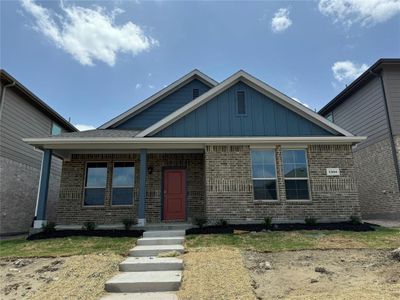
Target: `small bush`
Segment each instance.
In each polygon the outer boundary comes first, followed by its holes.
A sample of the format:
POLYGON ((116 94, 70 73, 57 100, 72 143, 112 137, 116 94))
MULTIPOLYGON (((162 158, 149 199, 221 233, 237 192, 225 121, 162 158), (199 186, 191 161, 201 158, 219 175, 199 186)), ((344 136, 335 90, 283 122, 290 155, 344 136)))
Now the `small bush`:
POLYGON ((200 229, 204 227, 204 226, 207 222, 207 219, 203 217, 198 217, 194 219, 194 224, 197 225, 200 229))
POLYGON ((350 222, 354 225, 358 225, 362 223, 360 217, 352 215, 351 217, 350 215, 350 222))
POLYGON ((265 229, 267 229, 267 230, 271 228, 272 224, 272 218, 270 217, 265 217, 264 220, 265 229))
POLYGON ((49 222, 46 224, 42 224, 42 228, 43 232, 48 233, 56 231, 56 223, 54 222, 49 222))
POLYGON ((216 224, 218 226, 227 227, 228 225, 228 221, 224 219, 221 219, 217 221, 216 224))
POLYGON ((136 220, 130 219, 123 219, 122 222, 124 224, 125 230, 130 230, 133 225, 137 224, 138 223, 134 221, 136 220))
POLYGON ((313 217, 306 217, 305 220, 305 224, 311 226, 315 226, 317 223, 317 219, 313 217))
POLYGON ((95 230, 96 226, 95 222, 89 221, 85 222, 84 221, 83 228, 84 229, 88 231, 92 231, 95 230))

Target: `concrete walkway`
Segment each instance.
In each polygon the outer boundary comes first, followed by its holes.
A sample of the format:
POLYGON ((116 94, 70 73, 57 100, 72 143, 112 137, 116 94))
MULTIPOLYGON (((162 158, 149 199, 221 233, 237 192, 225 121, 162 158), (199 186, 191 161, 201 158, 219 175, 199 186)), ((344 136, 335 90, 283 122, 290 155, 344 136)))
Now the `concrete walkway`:
POLYGON ((101 299, 104 300, 147 299, 162 300, 175 300, 177 298, 173 291, 179 290, 182 278, 183 260, 175 257, 157 257, 160 253, 173 252, 184 253, 184 243, 185 230, 169 230, 167 231, 148 231, 144 232, 143 237, 137 241, 137 246, 129 251, 129 257, 118 266, 121 272, 105 283, 105 290, 110 293, 101 299))

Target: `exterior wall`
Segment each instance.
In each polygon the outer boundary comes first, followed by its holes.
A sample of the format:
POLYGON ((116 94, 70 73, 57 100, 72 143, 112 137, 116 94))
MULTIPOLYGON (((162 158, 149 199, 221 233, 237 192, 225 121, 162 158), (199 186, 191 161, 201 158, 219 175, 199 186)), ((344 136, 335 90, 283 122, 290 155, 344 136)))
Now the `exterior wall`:
POLYGON ((210 87, 198 79, 195 79, 180 88, 159 101, 118 125, 114 128, 121 129, 144 129, 152 125, 171 113, 175 111, 193 100, 193 89, 199 89, 199 95, 203 94, 210 89, 210 87))
MULTIPOLYGON (((11 234, 28 232, 31 226, 35 212, 36 201, 38 190, 38 186, 40 173, 39 169, 2 157, 0 157, 0 217, 0 235, 4 235, 11 234)), ((59 187, 60 183, 60 176, 56 173, 52 172, 50 178, 49 192, 48 196, 47 209, 46 213, 49 221, 56 221, 56 208, 58 200, 59 187)))
POLYGON ((328 136, 333 134, 257 91, 243 82, 239 82, 209 101, 167 127, 155 134, 155 136, 172 137, 189 137, 234 136, 328 136), (237 115, 237 104, 236 95, 237 91, 245 91, 246 115, 237 115))
MULTIPOLYGON (((52 123, 51 119, 27 101, 25 96, 17 92, 15 88, 7 88, 0 119, 0 166, 1 170, 0 183, 0 206, 1 210, 0 235, 24 232, 28 232, 34 217, 42 157, 42 153, 22 141, 23 138, 32 137, 48 136, 50 134, 52 123)), ((58 194, 62 163, 60 159, 53 157, 50 179, 50 188, 48 198, 47 214, 50 221, 55 220, 55 209, 58 199, 58 194)))
MULTIPOLYGON (((389 217, 393 214, 398 214, 400 217, 400 197, 393 157, 390 140, 388 136, 386 139, 362 149, 354 152, 354 158, 355 162, 361 210, 364 218, 383 217, 389 217)), ((399 138, 397 138, 397 144, 400 146, 399 138)), ((398 157, 400 148, 398 147, 398 157)))
MULTIPOLYGON (((119 224, 124 218, 137 219, 140 172, 139 154, 77 154, 72 156, 71 161, 64 162, 61 179, 60 202, 59 200, 57 224, 66 225, 80 225, 87 221, 93 221, 97 224, 119 224), (135 175, 134 200, 132 206, 111 206, 111 197, 112 166, 114 161, 133 161, 135 165, 135 175), (104 207, 83 207, 84 180, 86 163, 91 161, 104 161, 108 163, 108 169, 106 194, 104 207)), ((145 210, 147 222, 151 222, 156 223, 161 221, 161 189, 162 167, 185 167, 187 170, 187 212, 189 220, 195 217, 203 215, 205 210, 204 197, 204 185, 203 154, 155 154, 148 154, 147 165, 153 167, 153 174, 147 174, 146 181, 146 206, 145 210)))
POLYGON ((330 145, 311 145, 307 147, 311 201, 290 201, 286 200, 282 171, 281 154, 281 146, 276 146, 278 201, 253 201, 253 190, 251 164, 251 151, 250 146, 211 146, 206 146, 205 155, 206 197, 206 213, 209 223, 213 223, 219 219, 225 219, 232 223, 259 222, 268 216, 273 218, 274 222, 304 221, 305 217, 315 217, 322 221, 331 221, 347 219, 352 215, 360 215, 356 184, 354 180, 354 171, 352 151, 350 146, 330 145), (341 172, 339 177, 326 177, 326 167, 339 167, 341 172))
POLYGON ((386 96, 388 103, 389 113, 391 121, 393 135, 400 135, 400 65, 391 65, 389 66, 385 66, 383 70, 383 77, 386 96))

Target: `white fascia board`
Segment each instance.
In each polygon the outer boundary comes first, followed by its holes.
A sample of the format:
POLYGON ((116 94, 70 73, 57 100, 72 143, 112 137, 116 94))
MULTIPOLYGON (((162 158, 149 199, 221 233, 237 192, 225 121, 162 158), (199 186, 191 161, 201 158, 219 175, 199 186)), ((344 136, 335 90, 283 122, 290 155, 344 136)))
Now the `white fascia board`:
POLYGON ((192 79, 192 78, 197 77, 206 84, 212 87, 216 86, 218 84, 215 80, 196 69, 164 88, 155 94, 146 99, 130 109, 107 122, 99 127, 97 129, 106 129, 120 122, 125 119, 134 115, 141 111, 143 109, 151 105, 156 103, 168 95, 175 91, 178 87, 192 79))
POLYGON ((340 136, 320 136, 316 137, 217 137, 195 138, 31 138, 23 139, 23 141, 31 145, 45 149, 128 149, 202 149, 206 145, 240 145, 244 144, 249 145, 276 145, 323 144, 355 144, 366 139, 366 137, 350 136, 352 137, 340 136))
POLYGON ((163 129, 207 102, 239 81, 242 80, 260 92, 269 97, 293 111, 301 115, 316 124, 326 129, 331 132, 343 134, 345 136, 353 136, 352 134, 331 122, 309 109, 305 107, 296 101, 242 70, 234 74, 218 85, 191 102, 139 133, 136 137, 140 138, 157 132, 163 129))

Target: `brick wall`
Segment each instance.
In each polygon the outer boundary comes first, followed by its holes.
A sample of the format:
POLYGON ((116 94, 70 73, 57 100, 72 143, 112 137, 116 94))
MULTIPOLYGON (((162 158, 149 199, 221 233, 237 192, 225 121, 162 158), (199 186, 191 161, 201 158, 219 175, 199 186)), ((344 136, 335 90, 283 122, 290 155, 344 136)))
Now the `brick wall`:
MULTIPOLYGON (((137 219, 140 173, 140 163, 138 154, 78 154, 72 156, 72 160, 64 162, 61 182, 60 196, 60 200, 58 208, 58 218, 57 223, 65 225, 74 224, 82 224, 86 221, 93 221, 97 224, 118 224, 125 218, 137 219), (134 198, 133 205, 124 207, 111 205, 111 187, 113 162, 117 161, 133 161, 135 165, 135 179, 134 198), (108 163, 108 170, 105 203, 104 207, 93 207, 83 206, 83 196, 85 169, 86 163, 92 161, 104 161, 108 163)), ((187 191, 188 219, 204 214, 204 185, 203 154, 148 154, 147 165, 153 167, 153 174, 147 174, 146 183, 146 208, 145 210, 147 222, 161 222, 161 189, 162 167, 185 167, 187 171, 187 191)))
POLYGON ((338 146, 312 145, 308 147, 309 181, 310 179, 311 201, 287 201, 284 186, 284 180, 282 176, 281 153, 281 146, 276 146, 278 201, 254 201, 251 168, 251 151, 249 146, 212 146, 206 146, 205 153, 206 195, 206 213, 210 224, 222 218, 234 223, 261 221, 266 216, 272 217, 279 222, 302 220, 306 217, 311 216, 318 218, 322 221, 347 219, 352 215, 359 215, 359 208, 357 191, 354 176, 353 158, 350 146, 338 146), (327 167, 339 167, 342 175, 338 177, 325 176, 327 167))
MULTIPOLYGON (((384 217, 393 214, 400 214, 400 196, 396 176, 391 145, 389 138, 383 140, 360 150, 355 149, 354 154, 355 168, 358 187, 361 210, 363 217, 384 217)), ((400 147, 400 137, 395 137, 395 142, 397 146, 398 157, 400 157, 399 151, 400 147)))
MULTIPOLYGON (((30 166, 4 157, 0 157, 0 231, 0 235, 29 232, 35 213, 40 171, 39 169, 30 166)), ((55 221, 56 217, 56 207, 58 202, 58 198, 60 182, 60 174, 53 169, 50 174, 50 180, 48 197, 46 213, 49 221, 55 221)))

